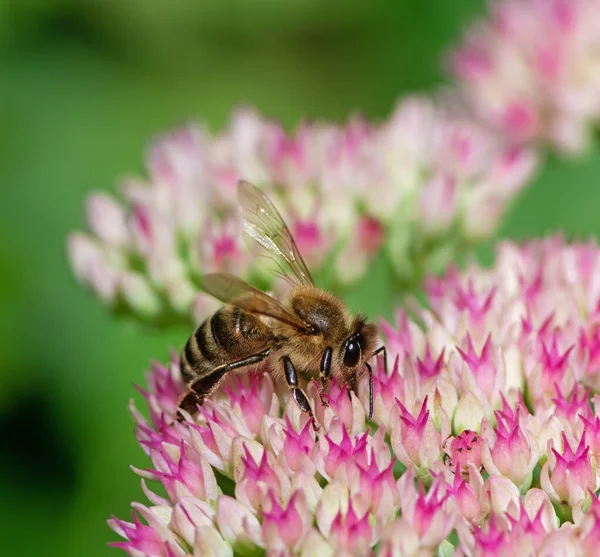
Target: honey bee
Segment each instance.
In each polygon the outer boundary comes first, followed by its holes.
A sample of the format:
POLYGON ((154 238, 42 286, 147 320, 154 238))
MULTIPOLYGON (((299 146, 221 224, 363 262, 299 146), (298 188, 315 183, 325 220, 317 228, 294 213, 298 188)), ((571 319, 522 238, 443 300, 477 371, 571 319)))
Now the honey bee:
POLYGON ((345 304, 332 294, 316 286, 287 226, 271 200, 261 191, 248 182, 240 181, 236 192, 242 215, 244 232, 261 246, 268 256, 278 264, 281 274, 292 285, 289 293, 280 301, 231 275, 219 273, 204 275, 200 281, 201 289, 226 304, 196 328, 182 351, 180 367, 182 376, 188 387, 179 404, 179 409, 192 414, 203 401, 221 385, 231 370, 250 371, 266 360, 270 362, 269 370, 275 382, 285 378, 296 405, 309 415, 317 429, 311 407, 299 384, 299 376, 319 378, 320 402, 326 406, 325 390, 331 377, 348 386, 348 393, 355 388, 358 377, 366 370, 369 376, 369 420, 373 412, 373 375, 368 360, 382 351, 386 362, 385 345, 376 349, 377 327, 361 316, 352 316, 345 304))

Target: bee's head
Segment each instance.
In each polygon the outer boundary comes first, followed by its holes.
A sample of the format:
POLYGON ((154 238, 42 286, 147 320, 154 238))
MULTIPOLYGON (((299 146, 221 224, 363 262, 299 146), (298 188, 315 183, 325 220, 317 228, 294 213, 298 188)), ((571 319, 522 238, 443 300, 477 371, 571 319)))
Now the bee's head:
POLYGON ((353 321, 350 333, 343 342, 341 348, 339 356, 340 362, 338 370, 339 376, 337 377, 338 381, 342 380, 354 391, 356 383, 363 371, 368 371, 369 377, 369 406, 368 419, 371 419, 373 412, 373 377, 372 370, 367 360, 373 356, 377 340, 377 331, 375 325, 369 322, 364 317, 356 317, 353 321))
POLYGON ((363 317, 358 316, 354 319, 349 336, 343 341, 340 352, 340 367, 345 379, 347 380, 358 372, 362 372, 365 363, 372 355, 376 345, 377 339, 377 331, 375 325, 369 322, 363 317))

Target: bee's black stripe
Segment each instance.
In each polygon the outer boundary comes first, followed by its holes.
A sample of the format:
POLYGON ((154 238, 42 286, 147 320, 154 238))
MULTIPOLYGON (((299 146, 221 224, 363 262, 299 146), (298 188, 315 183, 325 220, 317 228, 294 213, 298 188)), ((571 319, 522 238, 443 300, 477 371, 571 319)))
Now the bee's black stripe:
POLYGON ((193 354, 193 348, 189 345, 191 345, 191 339, 188 340, 181 354, 180 363, 180 369, 182 378, 186 383, 192 379, 195 375, 193 365, 195 361, 193 354))
MULTIPOLYGON (((231 330, 230 322, 225 311, 219 310, 210 318, 210 328, 213 340, 220 349, 228 352, 236 343, 231 330)), ((240 316, 241 315, 234 313, 233 315, 237 322, 240 316)), ((238 307, 236 310, 240 311, 238 307)))
POLYGON ((194 349, 192 346, 192 341, 191 336, 186 343, 183 353, 185 359, 184 363, 186 363, 190 366, 193 366, 194 362, 198 359, 198 355, 194 353, 194 349))
POLYGON ((206 360, 210 362, 214 361, 217 356, 214 349, 215 347, 211 346, 211 339, 208 339, 209 331, 208 325, 214 318, 214 316, 201 324, 195 332, 194 335, 197 346, 201 356, 206 360))

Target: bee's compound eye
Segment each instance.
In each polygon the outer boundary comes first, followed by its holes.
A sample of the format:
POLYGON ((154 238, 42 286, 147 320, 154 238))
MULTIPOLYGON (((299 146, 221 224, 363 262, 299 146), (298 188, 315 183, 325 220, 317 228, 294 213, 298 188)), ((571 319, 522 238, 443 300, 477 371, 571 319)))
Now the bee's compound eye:
POLYGON ((360 359, 361 355, 361 348, 358 336, 353 336, 346 341, 344 350, 343 361, 344 365, 348 367, 355 367, 358 363, 360 359))

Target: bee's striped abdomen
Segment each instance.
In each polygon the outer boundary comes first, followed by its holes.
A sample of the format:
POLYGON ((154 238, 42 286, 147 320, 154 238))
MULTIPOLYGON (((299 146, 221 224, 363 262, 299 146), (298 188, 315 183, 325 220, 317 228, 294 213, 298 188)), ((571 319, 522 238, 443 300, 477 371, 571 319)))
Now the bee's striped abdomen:
POLYGON ((220 350, 212 331, 211 324, 216 314, 204 321, 189 338, 184 348, 181 359, 181 369, 183 378, 186 382, 203 376, 210 372, 216 367, 222 363, 222 350, 220 350))
POLYGON ((247 357, 264 347, 271 335, 262 323, 258 322, 255 316, 233 306, 224 306, 200 325, 188 340, 181 354, 181 369, 182 377, 186 383, 199 379, 211 373, 219 366, 247 357))

